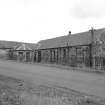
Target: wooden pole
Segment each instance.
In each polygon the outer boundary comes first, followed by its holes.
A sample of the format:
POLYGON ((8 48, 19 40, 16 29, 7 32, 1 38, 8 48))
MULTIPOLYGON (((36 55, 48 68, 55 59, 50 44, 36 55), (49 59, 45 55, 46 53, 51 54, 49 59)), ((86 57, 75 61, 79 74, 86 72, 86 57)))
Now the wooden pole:
POLYGON ((93 61, 94 63, 93 58, 93 49, 94 37, 94 31, 93 26, 90 31, 91 33, 91 38, 90 51, 90 67, 94 66, 93 65, 93 61))
POLYGON ((27 61, 26 54, 28 52, 24 51, 24 55, 25 57, 24 61, 26 62, 27 61))

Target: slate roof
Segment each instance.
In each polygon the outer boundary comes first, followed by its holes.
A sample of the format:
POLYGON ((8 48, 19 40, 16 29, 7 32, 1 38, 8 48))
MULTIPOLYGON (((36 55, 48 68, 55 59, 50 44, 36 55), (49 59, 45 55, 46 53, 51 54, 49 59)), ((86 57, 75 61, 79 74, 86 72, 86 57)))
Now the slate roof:
MULTIPOLYGON (((37 49, 40 49, 53 48, 61 47, 70 46, 85 45, 87 45, 91 43, 91 32, 89 31, 85 32, 83 32, 75 34, 67 35, 63 36, 50 39, 44 40, 39 41, 37 45, 37 49)), ((97 37, 99 37, 100 34, 104 31, 105 31, 105 28, 101 28, 103 29, 98 29, 94 31, 94 35, 97 37)))
POLYGON ((16 46, 15 45, 14 50, 19 51, 32 51, 32 49, 26 44, 21 44, 16 46))

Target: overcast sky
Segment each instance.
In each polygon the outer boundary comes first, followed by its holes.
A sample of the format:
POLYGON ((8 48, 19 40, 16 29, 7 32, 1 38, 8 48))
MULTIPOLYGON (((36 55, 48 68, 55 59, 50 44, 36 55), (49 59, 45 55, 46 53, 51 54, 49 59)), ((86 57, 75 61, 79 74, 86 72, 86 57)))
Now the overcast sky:
POLYGON ((76 33, 89 30, 91 27, 91 26, 95 28, 104 28, 105 26, 105 0, 0 0, 0 40, 20 41, 34 43, 38 42, 40 40, 51 38, 68 34, 68 31, 71 31, 72 33, 76 33))

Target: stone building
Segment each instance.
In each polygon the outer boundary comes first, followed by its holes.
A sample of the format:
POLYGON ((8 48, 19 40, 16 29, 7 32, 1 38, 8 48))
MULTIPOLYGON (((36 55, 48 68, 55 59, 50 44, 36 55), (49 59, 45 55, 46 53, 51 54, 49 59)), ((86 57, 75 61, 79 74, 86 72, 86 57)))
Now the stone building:
POLYGON ((15 60, 22 61, 25 62, 23 61, 28 62, 32 62, 33 56, 33 49, 31 48, 26 44, 20 44, 16 46, 10 51, 10 53, 12 57, 10 57, 14 59, 15 60))
POLYGON ((8 56, 8 52, 12 49, 10 48, 0 48, 0 59, 5 59, 5 60, 9 58, 8 56))
MULTIPOLYGON (((6 59, 4 60, 9 59, 9 53, 8 52, 12 49, 11 45, 13 45, 13 43, 11 44, 7 43, 9 42, 3 41, 0 40, 0 59, 6 59)), ((15 45, 15 44, 14 43, 14 45, 15 45)))
POLYGON ((105 28, 100 29, 96 29, 98 30, 92 28, 92 29, 86 32, 83 32, 75 34, 71 34, 71 32, 67 35, 50 39, 44 40, 41 41, 37 43, 38 46, 34 53, 34 62, 54 63, 59 64, 79 67, 84 67, 84 66, 88 67, 92 67, 98 69, 104 69, 105 65, 105 28))

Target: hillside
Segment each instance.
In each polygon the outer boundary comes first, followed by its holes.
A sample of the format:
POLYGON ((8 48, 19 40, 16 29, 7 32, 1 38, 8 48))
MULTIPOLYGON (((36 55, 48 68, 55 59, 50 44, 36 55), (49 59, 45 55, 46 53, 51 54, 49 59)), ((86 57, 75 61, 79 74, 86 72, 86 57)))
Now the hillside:
POLYGON ((26 43, 22 42, 10 41, 6 41, 0 40, 0 46, 1 50, 3 48, 13 48, 18 45, 23 43, 28 45, 31 49, 36 49, 36 44, 34 43, 26 43))

